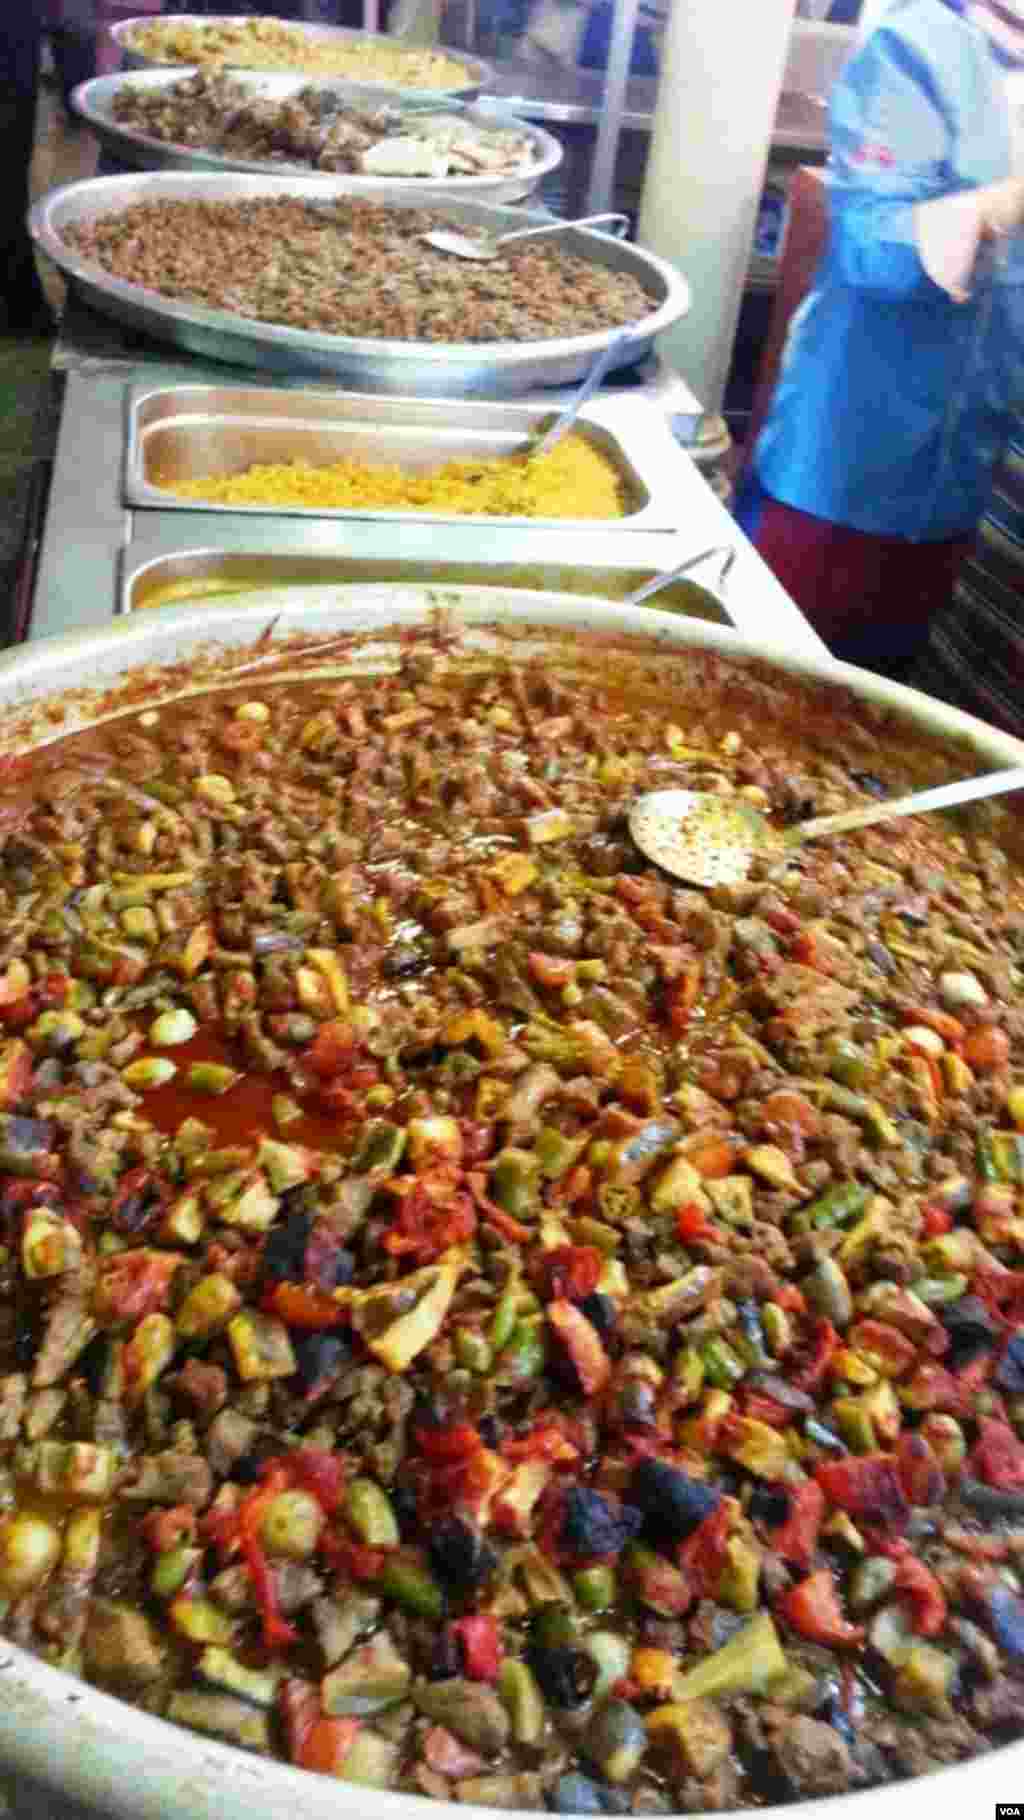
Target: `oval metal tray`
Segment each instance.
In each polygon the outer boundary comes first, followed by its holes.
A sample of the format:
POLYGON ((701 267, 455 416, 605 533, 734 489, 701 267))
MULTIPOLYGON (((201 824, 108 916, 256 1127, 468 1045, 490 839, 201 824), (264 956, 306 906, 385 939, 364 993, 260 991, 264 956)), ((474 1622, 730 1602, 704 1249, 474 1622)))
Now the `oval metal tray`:
MULTIPOLYGON (((120 20, 110 27, 110 33, 121 54, 124 70, 169 67, 133 48, 130 41, 135 30, 157 23, 170 26, 191 25, 201 28, 237 25, 244 22, 236 15, 201 15, 181 14, 143 15, 120 20)), ((465 69, 465 80, 449 88, 410 88, 403 91, 430 99, 452 94, 470 100, 493 82, 493 70, 485 61, 446 46, 434 47, 448 60, 465 69)), ((391 35, 311 23, 274 19, 273 23, 282 25, 314 43, 323 42, 381 45, 391 49, 419 49, 391 35)), ((365 85, 391 95, 403 85, 383 81, 365 85)), ((259 65, 245 65, 250 70, 259 65)))
MULTIPOLYGON (((284 196, 326 202, 354 192, 345 178, 162 172, 91 179, 54 190, 37 202, 28 219, 32 237, 94 308, 164 342, 226 362, 289 372, 327 372, 344 376, 355 389, 432 396, 504 396, 577 382, 617 331, 609 329, 543 341, 439 344, 330 335, 270 324, 165 298, 152 290, 114 278, 81 257, 63 240, 62 229, 146 201, 239 201, 284 196)), ((651 349, 656 334, 687 313, 690 288, 677 268, 636 246, 588 229, 572 229, 560 244, 587 260, 634 275, 656 299, 650 314, 637 320, 621 343, 615 367, 630 366, 651 349)), ((445 205, 451 221, 495 233, 549 220, 546 213, 463 200, 445 205)), ((382 207, 408 208, 408 196, 390 191, 374 197, 382 207)))
MULTIPOLYGON (((532 160, 513 171, 471 176, 401 179, 359 174, 317 172, 309 165, 277 159, 244 159, 158 139, 122 125, 113 114, 116 97, 128 90, 157 95, 196 73, 194 67, 178 66, 132 71, 91 79, 75 88, 72 105, 108 153, 124 165, 151 170, 269 173, 342 176, 355 193, 372 198, 383 192, 404 194, 412 202, 463 197, 499 202, 523 201, 563 161, 563 147, 554 135, 490 106, 485 111, 443 95, 436 100, 437 112, 456 113, 472 125, 516 128, 531 142, 532 160)), ((272 72, 237 70, 231 76, 254 97, 283 103, 308 88, 341 94, 355 105, 380 106, 384 92, 393 106, 415 101, 417 114, 423 110, 423 91, 383 90, 382 86, 272 72)))

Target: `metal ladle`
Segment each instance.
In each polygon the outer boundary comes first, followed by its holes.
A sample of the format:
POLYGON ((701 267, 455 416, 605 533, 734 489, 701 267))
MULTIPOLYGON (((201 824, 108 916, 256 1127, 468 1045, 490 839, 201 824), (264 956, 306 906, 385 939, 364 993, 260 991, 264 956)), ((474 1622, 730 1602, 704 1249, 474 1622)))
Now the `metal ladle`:
POLYGON ((509 246, 528 239, 565 233, 572 229, 615 224, 617 233, 629 226, 628 217, 620 213, 605 213, 575 220, 546 223, 512 231, 486 241, 472 238, 453 229, 436 229, 423 233, 419 238, 436 249, 467 260, 486 262, 498 259, 509 246))
POLYGON ((628 814, 632 839, 645 856, 673 876, 700 886, 737 883, 746 877, 756 854, 778 859, 808 841, 914 815, 955 806, 1024 788, 1024 766, 935 787, 890 801, 815 818, 785 830, 777 830, 748 802, 707 792, 680 790, 658 790, 639 797, 628 814))

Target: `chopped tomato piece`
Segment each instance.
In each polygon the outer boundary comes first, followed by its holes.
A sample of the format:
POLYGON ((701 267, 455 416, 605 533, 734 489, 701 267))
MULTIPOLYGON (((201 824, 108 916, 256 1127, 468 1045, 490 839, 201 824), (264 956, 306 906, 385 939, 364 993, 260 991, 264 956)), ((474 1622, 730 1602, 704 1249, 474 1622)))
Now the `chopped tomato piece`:
POLYGON ((826 1501, 822 1488, 812 1479, 790 1490, 790 1510, 786 1521, 766 1533, 770 1547, 786 1561, 805 1571, 809 1569, 817 1546, 819 1530, 824 1517, 826 1501))
POLYGON ((1000 1489, 1018 1489, 1024 1486, 1024 1446, 1007 1423, 982 1417, 979 1422, 980 1437, 973 1451, 972 1459, 975 1474, 987 1484, 1000 1489))
POLYGON ((278 1703, 286 1748, 290 1761, 295 1762, 312 1726, 321 1714, 322 1708, 319 1688, 313 1684, 295 1677, 290 1677, 283 1680, 278 1691, 278 1703))
POLYGON ((693 1141, 682 1148, 682 1153, 690 1164, 704 1179, 711 1180, 721 1179, 731 1174, 736 1164, 737 1150, 736 1141, 727 1136, 712 1133, 707 1135, 700 1135, 693 1141))
POLYGON ((382 1572, 386 1556, 385 1551, 362 1544, 333 1533, 329 1533, 321 1539, 321 1550, 334 1569, 357 1583, 374 1583, 382 1572))
POLYGON ((535 1272, 545 1294, 554 1300, 583 1301, 596 1289, 604 1269, 605 1258, 595 1246, 562 1245, 541 1254, 535 1272))
POLYGON ((938 1579, 923 1563, 908 1551, 898 1561, 892 1590, 898 1595, 904 1595, 909 1606, 911 1625, 918 1634, 927 1637, 936 1637, 944 1629, 947 1613, 947 1602, 938 1579))
POLYGON ((922 1221, 922 1234, 926 1239, 941 1236, 951 1231, 953 1226, 953 1216, 945 1209, 935 1207, 924 1210, 922 1221))
POLYGON ((773 1293, 769 1299, 785 1311, 797 1314, 805 1314, 807 1310, 807 1303, 802 1291, 794 1284, 785 1283, 779 1286, 773 1293))
POLYGON ((136 1320, 162 1309, 166 1303, 173 1277, 183 1260, 179 1254, 141 1249, 115 1253, 102 1261, 101 1272, 96 1291, 97 1310, 105 1320, 136 1320))
POLYGON ((527 962, 531 975, 541 986, 552 989, 561 989, 572 983, 575 977, 575 963, 570 959, 536 951, 528 953, 527 962))
POLYGON ((555 1464, 574 1464, 579 1458, 579 1450, 569 1439, 560 1424, 560 1419, 556 1417, 538 1418, 531 1430, 524 1436, 507 1438, 502 1442, 501 1451, 505 1458, 514 1462, 534 1460, 555 1464))
POLYGON ((497 1619, 490 1615, 467 1616, 448 1625, 449 1631, 456 1637, 460 1645, 466 1677, 471 1680, 492 1683, 497 1681, 504 1654, 501 1632, 497 1619))
POLYGON ((422 1264, 432 1262, 445 1250, 468 1239, 476 1229, 477 1215, 469 1195, 453 1190, 448 1174, 442 1178, 419 1178, 402 1198, 394 1224, 384 1235, 382 1242, 385 1249, 393 1256, 409 1256, 422 1264))
POLYGON ((886 1376, 902 1377, 913 1365, 917 1357, 917 1349, 912 1339, 888 1323, 869 1319, 857 1322, 847 1333, 847 1344, 886 1376))
POLYGON ((592 1397, 605 1388, 611 1375, 611 1363, 596 1329, 574 1304, 564 1299, 552 1301, 547 1310, 548 1320, 557 1338, 563 1345, 573 1366, 584 1396, 592 1397))
POLYGON ((778 1610, 787 1623, 804 1638, 827 1647, 840 1647, 862 1642, 865 1633, 863 1627, 852 1624, 844 1617, 837 1589, 830 1571, 826 1568, 812 1574, 785 1593, 779 1602, 778 1610))
POLYGON ((821 1117, 817 1110, 805 1096, 795 1091, 782 1089, 770 1094, 761 1104, 761 1117, 766 1124, 793 1126, 808 1138, 816 1138, 821 1132, 821 1117))
POLYGON ((154 1507, 147 1513, 140 1527, 143 1538, 149 1547, 157 1554, 163 1553, 181 1542, 191 1543, 195 1538, 197 1531, 197 1518, 195 1510, 190 1506, 183 1505, 171 1508, 154 1507))
POLYGON ((726 1560, 726 1545, 731 1519, 729 1506, 723 1501, 707 1516, 678 1548, 677 1558, 684 1574, 692 1586, 697 1597, 708 1598, 715 1596, 726 1560))
POLYGON ((341 1325, 345 1317, 338 1303, 327 1293, 308 1285, 280 1281, 269 1287, 260 1304, 265 1312, 275 1314, 288 1326, 308 1331, 318 1331, 341 1325))
POLYGON ((461 1461, 471 1457, 482 1449, 483 1442, 477 1428, 467 1423, 453 1423, 436 1427, 420 1425, 414 1429, 414 1436, 419 1449, 429 1460, 444 1463, 461 1461))
POLYGON ((816 1390, 822 1382, 840 1343, 837 1331, 827 1319, 821 1318, 813 1322, 809 1338, 800 1346, 794 1364, 787 1372, 788 1381, 796 1388, 808 1392, 816 1390))
POLYGON ((909 1520, 909 1508, 893 1455, 874 1454, 823 1463, 816 1468, 815 1477, 830 1502, 857 1520, 876 1525, 883 1530, 902 1531, 909 1520))
POLYGON ((977 1073, 990 1073, 1005 1067, 1009 1061, 1010 1043, 1006 1031, 996 1025, 981 1025, 969 1032, 964 1040, 961 1051, 964 1061, 977 1073))
POLYGON ((322 1024, 312 1042, 303 1053, 303 1061, 320 1079, 328 1080, 347 1070, 354 1056, 356 1045, 355 1033, 349 1025, 335 1019, 322 1024))
POLYGON ((320 1717, 314 1721, 307 1733, 295 1761, 299 1767, 323 1774, 341 1775, 345 1761, 361 1727, 361 1721, 354 1718, 340 1718, 320 1717))
POLYGON ((291 1485, 310 1492, 318 1500, 326 1515, 330 1516, 335 1512, 342 1499, 349 1466, 346 1456, 318 1448, 300 1447, 272 1464, 281 1468, 286 1474, 291 1485))
POLYGON ((787 1427, 793 1422, 793 1412, 774 1398, 766 1394, 757 1392, 743 1392, 743 1413, 745 1417, 762 1422, 771 1427, 782 1429, 787 1427))
POLYGON ((919 1433, 908 1431, 900 1436, 896 1446, 897 1469, 902 1487, 910 1505, 930 1507, 941 1502, 946 1492, 945 1476, 929 1444, 919 1433))

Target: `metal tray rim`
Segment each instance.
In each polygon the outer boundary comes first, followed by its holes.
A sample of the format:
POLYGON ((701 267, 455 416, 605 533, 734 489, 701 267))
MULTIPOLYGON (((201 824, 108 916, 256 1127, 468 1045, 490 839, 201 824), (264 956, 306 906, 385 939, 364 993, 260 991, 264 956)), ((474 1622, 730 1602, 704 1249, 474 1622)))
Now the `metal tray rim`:
MULTIPOLYGON (((51 190, 35 204, 29 215, 29 231, 37 244, 101 311, 142 326, 161 337, 237 362, 243 354, 256 365, 260 349, 272 358, 345 369, 365 365, 370 370, 365 383, 387 391, 429 389, 429 382, 474 383, 463 374, 483 371, 485 385, 544 383, 537 375, 559 371, 554 383, 568 383, 609 340, 611 329, 544 341, 435 344, 320 334, 184 304, 104 273, 78 256, 63 240, 60 229, 66 220, 93 217, 138 199, 202 197, 212 200, 248 199, 274 194, 328 200, 351 193, 344 178, 159 172, 85 179, 51 190), (403 383, 395 388, 392 374, 401 373, 403 383)), ((656 283, 663 296, 652 312, 631 324, 617 366, 633 363, 658 332, 687 313, 691 294, 684 274, 652 253, 590 229, 575 229, 568 243, 585 255, 614 246, 631 270, 656 283)), ((461 199, 447 203, 455 219, 501 230, 549 220, 545 211, 461 199)), ((409 207, 407 195, 381 194, 375 200, 384 206, 409 207)))
MULTIPOLYGON (((678 513, 670 510, 671 488, 664 477, 674 461, 686 459, 661 413, 642 398, 597 399, 579 413, 579 422, 605 432, 629 477, 647 496, 636 509, 618 520, 481 515, 432 512, 425 509, 323 508, 292 506, 221 506, 173 496, 145 480, 140 420, 147 401, 169 394, 187 401, 191 393, 198 408, 209 394, 232 392, 250 397, 287 398, 289 413, 274 413, 271 421, 302 423, 305 401, 311 397, 336 404, 338 420, 347 411, 372 412, 375 401, 353 390, 311 394, 296 390, 284 394, 260 387, 165 386, 151 384, 129 388, 125 399, 124 498, 129 506, 175 512, 199 512, 264 520, 273 517, 340 521, 367 520, 380 522, 514 528, 527 531, 676 532, 679 528, 678 513)), ((440 400, 390 395, 386 404, 398 413, 404 406, 435 413, 453 427, 470 427, 482 413, 505 412, 512 420, 509 427, 527 429, 547 414, 532 405, 515 401, 440 400)), ((234 422, 258 421, 244 412, 234 422)), ((320 415, 317 422, 325 428, 332 420, 320 415)))
MULTIPOLYGON (((434 88, 410 92, 433 96, 456 95, 476 93, 494 83, 494 70, 485 60, 445 45, 434 47, 449 60, 460 65, 466 70, 467 82, 452 89, 434 88)), ((394 49, 417 49, 390 34, 365 32, 352 28, 332 26, 308 21, 278 21, 312 40, 379 43, 394 49)), ((148 58, 130 45, 130 36, 133 30, 154 23, 153 14, 142 14, 117 21, 109 27, 110 35, 124 58, 132 60, 136 68, 151 69, 187 66, 165 64, 148 58)), ((215 14, 206 15, 183 12, 160 15, 162 23, 192 22, 200 26, 237 23, 237 15, 215 14)), ((367 85, 392 93, 399 85, 381 82, 367 85)))
MULTIPOLYGON (((385 91, 398 105, 440 94, 438 107, 465 114, 474 124, 516 127, 531 140, 535 153, 533 162, 516 171, 471 176, 399 178, 353 173, 342 174, 358 193, 372 196, 382 189, 407 188, 410 200, 449 195, 512 201, 532 193, 562 162, 565 150, 556 136, 504 109, 489 108, 477 118, 476 104, 455 98, 453 92, 406 89, 289 74, 241 69, 231 72, 236 79, 266 93, 266 84, 344 89, 379 103, 385 91)), ((114 97, 124 87, 159 90, 196 73, 196 66, 174 65, 127 71, 93 78, 76 86, 72 94, 72 107, 108 152, 144 169, 248 173, 256 175, 311 176, 327 175, 299 163, 236 158, 161 140, 117 123, 110 110, 114 97)))
MULTIPOLYGON (((137 613, 202 607, 202 597, 174 599, 157 607, 135 606, 131 598, 145 576, 180 565, 209 563, 211 569, 228 562, 269 561, 277 557, 284 563, 296 561, 297 552, 219 547, 197 543, 172 550, 130 545, 121 551, 117 588, 111 624, 131 620, 137 613)), ((315 589, 322 597, 353 588, 398 592, 408 588, 417 591, 466 591, 507 601, 510 596, 560 595, 563 600, 600 600, 608 607, 631 607, 630 600, 603 597, 596 582, 578 594, 536 581, 520 587, 506 581, 448 581, 427 577, 415 579, 344 579, 250 583, 236 592, 250 596, 296 591, 293 605, 302 605, 315 589)), ((724 589, 696 576, 685 578, 687 586, 707 598, 720 618, 717 622, 735 630, 737 624, 724 589)), ((583 567, 596 571, 613 569, 658 572, 658 567, 633 556, 627 543, 615 552, 618 560, 605 559, 583 567)), ((695 618, 707 623, 703 615, 677 613, 656 598, 650 605, 670 618, 695 618)), ((309 556, 310 563, 329 563, 333 555, 342 557, 344 553, 318 552, 309 556)), ((523 569, 543 566, 544 551, 538 551, 534 560, 522 560, 523 569)), ((253 599, 253 611, 263 611, 265 603, 253 599)), ((517 566, 505 560, 500 566, 505 569, 517 566)), ((652 532, 652 542, 661 541, 652 532)))

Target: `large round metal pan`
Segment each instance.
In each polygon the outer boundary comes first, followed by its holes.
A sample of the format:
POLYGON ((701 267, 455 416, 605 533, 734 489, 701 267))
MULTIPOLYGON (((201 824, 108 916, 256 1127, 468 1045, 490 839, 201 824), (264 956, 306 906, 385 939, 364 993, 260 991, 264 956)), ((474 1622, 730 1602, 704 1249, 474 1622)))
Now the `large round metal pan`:
MULTIPOLYGON (((543 341, 435 344, 320 334, 231 315, 166 298, 153 291, 112 277, 74 251, 63 239, 63 229, 146 201, 238 201, 284 196, 324 202, 355 193, 348 178, 157 172, 90 179, 48 192, 32 209, 28 226, 40 249, 53 260, 92 307, 154 337, 200 355, 266 370, 339 374, 357 390, 437 396, 505 396, 578 381, 617 331, 611 329, 543 341)), ((588 229, 572 229, 559 244, 583 258, 636 277, 655 299, 650 313, 631 326, 614 365, 629 366, 649 352, 656 334, 687 313, 691 296, 685 278, 673 266, 637 246, 588 229)), ((540 212, 459 200, 444 207, 452 223, 495 233, 551 219, 540 212)), ((375 194, 374 201, 384 207, 408 208, 409 197, 391 187, 375 194)))
MULTIPOLYGON (((111 35, 121 53, 123 67, 129 70, 167 66, 167 60, 149 58, 131 45, 136 31, 156 23, 170 27, 191 25, 201 29, 214 29, 220 26, 237 26, 244 22, 238 15, 198 15, 183 14, 144 15, 121 20, 110 27, 111 35)), ((308 40, 312 46, 327 45, 381 46, 393 51, 405 49, 411 52, 420 48, 393 36, 319 24, 285 21, 275 18, 271 21, 308 40)), ((436 51, 465 71, 465 77, 450 88, 409 88, 409 92, 428 99, 451 95, 472 99, 493 82, 493 70, 483 60, 439 44, 436 51)), ((393 94, 400 85, 383 81, 367 85, 384 94, 393 94)))
MULTIPOLYGON (((149 170, 315 174, 311 166, 277 159, 243 159, 159 139, 126 127, 117 120, 114 110, 117 97, 126 92, 157 95, 196 73, 195 68, 177 67, 133 71, 95 78, 76 87, 72 97, 74 109, 94 133, 104 151, 124 165, 149 170)), ((354 193, 373 199, 383 192, 403 195, 412 203, 465 198, 497 203, 523 201, 563 161, 563 147, 555 136, 503 112, 441 97, 436 103, 437 113, 456 114, 470 126, 516 128, 529 142, 529 159, 515 170, 495 174, 399 179, 347 173, 344 180, 354 193)), ((279 73, 235 71, 231 77, 254 98, 283 103, 308 88, 337 93, 357 106, 381 106, 381 87, 279 73)), ((403 90, 391 90, 388 99, 398 107, 409 98, 403 90)), ((418 113, 423 108, 422 96, 413 95, 418 113)))
MULTIPOLYGON (((11 1777, 20 1803, 27 1784, 43 1786, 32 1814, 57 1816, 60 1795, 97 1820, 325 1820, 443 1820, 442 1809, 420 1797, 386 1793, 291 1769, 207 1740, 134 1709, 5 1642, 0 1654, 0 1776, 11 1777)), ((675 665, 725 658, 802 679, 814 690, 841 687, 843 714, 886 709, 885 739, 930 736, 968 770, 1024 763, 1024 744, 904 687, 822 658, 752 644, 730 630, 657 612, 578 596, 470 588, 436 592, 408 587, 332 589, 329 603, 282 609, 274 628, 274 640, 297 640, 343 631, 354 634, 353 659, 369 669, 398 657, 401 633, 429 626, 441 608, 473 649, 507 648, 510 637, 527 649, 573 665, 646 662, 670 690, 675 665)), ((225 604, 216 608, 169 609, 122 619, 105 631, 43 641, 0 656, 0 754, 53 740, 64 729, 90 724, 120 704, 138 707, 172 690, 225 680, 240 651, 264 631, 267 615, 225 604)), ((990 1815, 1024 1778, 1024 1743, 1017 1743, 909 1785, 904 1782, 838 1798, 772 1808, 773 1820, 903 1820, 916 1799, 942 1814, 990 1815)), ((459 1804, 457 1820, 493 1820, 495 1810, 459 1804)))

